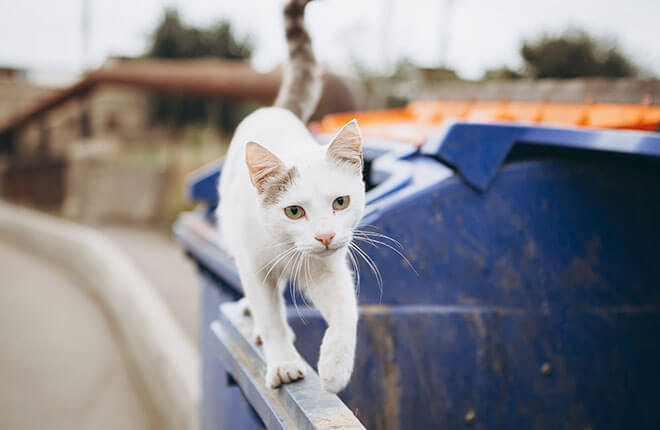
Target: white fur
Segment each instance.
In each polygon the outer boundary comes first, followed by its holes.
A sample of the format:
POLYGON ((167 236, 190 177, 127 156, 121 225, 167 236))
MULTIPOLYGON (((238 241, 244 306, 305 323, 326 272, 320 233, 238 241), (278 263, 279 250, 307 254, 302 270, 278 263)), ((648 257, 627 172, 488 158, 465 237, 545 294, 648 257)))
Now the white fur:
POLYGON ((347 262, 347 248, 353 237, 353 231, 363 214, 365 198, 364 184, 359 171, 349 164, 335 162, 327 154, 327 147, 317 143, 300 120, 287 110, 279 108, 262 108, 248 116, 238 127, 230 145, 219 185, 220 199, 218 214, 223 240, 234 257, 258 335, 262 339, 267 362, 266 382, 273 388, 303 377, 304 366, 293 344, 293 334, 286 320, 286 312, 282 292, 287 280, 293 280, 320 311, 328 325, 321 347, 318 369, 325 389, 334 393, 342 390, 348 382, 353 369, 357 322, 357 310, 353 278, 347 262), (260 196, 252 183, 246 162, 245 147, 251 141, 256 142, 277 155, 287 169, 295 166, 298 174, 292 185, 282 196, 279 204, 263 207, 260 196), (306 216, 297 220, 286 218, 284 207, 297 204, 304 208, 306 216), (350 205, 342 211, 333 211, 332 204, 336 197, 350 195, 350 205), (313 236, 329 232, 336 234, 328 250, 313 236))

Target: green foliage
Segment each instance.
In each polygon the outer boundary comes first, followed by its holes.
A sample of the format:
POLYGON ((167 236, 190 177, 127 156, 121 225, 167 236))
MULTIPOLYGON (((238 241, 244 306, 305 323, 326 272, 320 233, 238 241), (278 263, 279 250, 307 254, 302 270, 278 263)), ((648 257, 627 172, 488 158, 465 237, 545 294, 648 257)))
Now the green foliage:
POLYGON ((638 74, 637 68, 619 49, 615 43, 602 40, 597 40, 581 31, 569 31, 558 37, 544 36, 535 41, 525 41, 521 49, 521 55, 525 63, 525 75, 534 78, 616 77, 632 77, 638 74))
MULTIPOLYGON (((181 22, 178 12, 169 9, 153 34, 151 47, 145 56, 150 58, 185 59, 211 57, 235 60, 248 60, 252 52, 252 46, 248 40, 240 40, 235 37, 229 23, 222 22, 205 30, 186 26, 181 22)), ((157 123, 165 123, 180 127, 193 123, 210 123, 225 131, 232 131, 246 112, 245 106, 241 103, 222 101, 213 101, 197 97, 157 93, 152 95, 150 102, 152 120, 157 123)))
POLYGON ((147 56, 157 58, 187 58, 214 57, 228 59, 249 59, 252 51, 249 41, 240 41, 234 37, 230 23, 222 22, 207 29, 201 29, 184 26, 181 21, 178 12, 170 10, 165 13, 163 20, 159 25, 154 34, 152 44, 147 56))
POLYGON ((422 73, 423 79, 427 82, 457 81, 463 80, 456 74, 455 70, 445 67, 440 67, 438 68, 421 68, 420 71, 422 73))
POLYGON ((507 67, 499 67, 501 68, 490 69, 486 70, 481 80, 486 81, 511 80, 523 78, 523 75, 517 71, 511 69, 507 67))
POLYGON ((353 64, 355 75, 362 88, 365 99, 361 107, 365 109, 398 108, 407 105, 427 84, 445 81, 460 81, 461 79, 453 69, 441 67, 437 68, 422 68, 416 65, 410 59, 402 58, 396 64, 393 73, 386 75, 376 73, 362 66, 359 60, 354 59, 353 64))

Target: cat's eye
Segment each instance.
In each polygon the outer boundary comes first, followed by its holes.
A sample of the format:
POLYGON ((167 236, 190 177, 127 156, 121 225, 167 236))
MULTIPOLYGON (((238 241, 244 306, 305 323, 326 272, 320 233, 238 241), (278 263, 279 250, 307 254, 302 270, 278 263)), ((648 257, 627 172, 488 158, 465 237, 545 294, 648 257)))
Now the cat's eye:
POLYGON ((289 218, 295 220, 299 219, 305 215, 304 209, 300 206, 294 205, 293 206, 289 206, 284 209, 285 215, 289 218))
POLYGON ((341 196, 336 198, 333 202, 332 206, 334 210, 341 210, 345 209, 349 206, 350 200, 350 196, 346 195, 347 196, 341 196))

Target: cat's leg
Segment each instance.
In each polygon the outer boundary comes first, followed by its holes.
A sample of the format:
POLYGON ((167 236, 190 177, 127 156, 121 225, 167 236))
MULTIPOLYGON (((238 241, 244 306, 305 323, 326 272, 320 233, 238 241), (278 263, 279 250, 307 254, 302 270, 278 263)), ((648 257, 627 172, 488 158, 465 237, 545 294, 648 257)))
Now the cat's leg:
MULTIPOLYGON (((247 297, 243 297, 238 301, 238 305, 241 311, 244 316, 251 317, 252 313, 248 302, 247 297)), ((262 345, 262 339, 256 324, 253 324, 252 337, 253 342, 257 345, 262 345)))
POLYGON ((251 312, 248 301, 247 302, 247 297, 243 297, 238 301, 238 305, 240 309, 242 314, 246 316, 251 316, 251 312))
POLYGON ((295 332, 291 328, 288 322, 286 304, 284 298, 284 292, 287 285, 287 281, 279 280, 279 288, 280 294, 278 298, 279 303, 281 308, 281 313, 283 317, 283 322, 286 328, 287 333, 289 340, 293 345, 296 339, 295 332))
POLYGON ((335 393, 341 391, 348 383, 353 370, 355 353, 358 313, 353 281, 350 271, 346 264, 341 264, 308 285, 307 294, 326 321, 328 325, 321 344, 318 370, 324 387, 327 391, 335 393))
POLYGON ((304 377, 305 365, 295 348, 289 333, 289 328, 286 322, 282 297, 275 281, 270 279, 263 280, 252 270, 250 265, 237 259, 239 274, 250 308, 256 329, 255 333, 260 335, 263 346, 267 364, 266 383, 272 388, 278 388, 281 384, 292 382, 304 377))
MULTIPOLYGON (((238 302, 239 307, 241 310, 242 314, 250 318, 252 314, 248 302, 247 297, 242 297, 238 302)), ((262 345, 262 338, 256 324, 253 324, 253 329, 252 338, 253 342, 257 345, 262 345)), ((294 332, 291 328, 286 320, 285 321, 286 327, 290 342, 294 343, 296 338, 294 332)), ((281 306, 285 306, 283 299, 279 301, 281 306)), ((286 308, 283 308, 282 314, 286 316, 286 308)))

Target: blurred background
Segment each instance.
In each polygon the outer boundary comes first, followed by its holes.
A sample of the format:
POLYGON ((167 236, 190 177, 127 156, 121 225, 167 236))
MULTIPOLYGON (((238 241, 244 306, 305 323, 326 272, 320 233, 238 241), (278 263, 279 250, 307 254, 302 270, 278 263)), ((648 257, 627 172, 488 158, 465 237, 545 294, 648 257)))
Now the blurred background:
MULTIPOLYGON (((110 240, 145 276, 195 352, 197 339, 198 303, 197 280, 192 267, 169 235, 178 214, 195 206, 184 198, 186 175, 223 155, 235 126, 249 111, 272 102, 277 92, 286 51, 281 11, 284 1, 160 0, 21 0, 0 0, 0 195, 2 200, 87 226, 110 240)), ((596 0, 574 2, 538 0, 482 2, 474 0, 324 0, 310 6, 306 20, 319 61, 324 67, 325 91, 311 127, 323 128, 326 115, 339 112, 399 108, 420 100, 660 104, 659 1, 645 0, 604 3, 596 0)), ((104 312, 97 296, 86 294, 85 280, 68 273, 61 265, 7 238, 0 240, 0 329, 4 340, 0 352, 0 428, 64 428, 159 428, 167 422, 145 392, 118 339, 114 319, 122 315, 104 312)))

